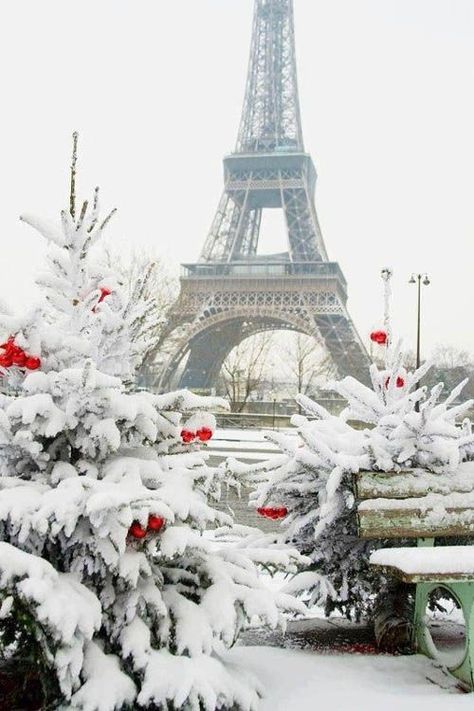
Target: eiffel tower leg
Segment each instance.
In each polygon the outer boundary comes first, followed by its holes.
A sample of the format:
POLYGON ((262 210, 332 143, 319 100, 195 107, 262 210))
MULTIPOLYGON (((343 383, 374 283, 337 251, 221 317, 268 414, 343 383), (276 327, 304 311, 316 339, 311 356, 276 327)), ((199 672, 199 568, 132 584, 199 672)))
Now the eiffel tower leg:
POLYGON ((291 258, 295 261, 302 261, 311 260, 318 261, 327 259, 326 252, 317 218, 316 211, 312 202, 306 182, 302 181, 305 187, 282 190, 282 206, 284 210, 287 226, 291 258))
POLYGON ((224 360, 241 339, 241 326, 239 322, 231 322, 220 327, 209 330, 196 336, 190 343, 190 354, 180 380, 179 386, 183 388, 200 389, 209 389, 216 386, 224 360))
POLYGON ((326 348, 330 354, 338 370, 340 378, 350 374, 365 384, 369 384, 369 362, 363 345, 350 317, 344 309, 344 313, 315 315, 315 321, 326 348))
POLYGON ((201 254, 201 260, 205 262, 226 259, 230 255, 236 229, 242 218, 242 209, 239 203, 238 198, 242 199, 244 194, 237 193, 232 199, 226 192, 224 192, 219 203, 218 209, 213 222, 208 236, 201 254))

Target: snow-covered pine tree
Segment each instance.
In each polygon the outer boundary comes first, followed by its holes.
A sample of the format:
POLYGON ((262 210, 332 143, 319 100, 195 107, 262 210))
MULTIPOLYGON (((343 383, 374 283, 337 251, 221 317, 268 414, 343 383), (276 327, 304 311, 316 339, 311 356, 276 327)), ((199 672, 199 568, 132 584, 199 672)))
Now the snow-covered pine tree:
MULTIPOLYGON (((62 213, 59 228, 24 216, 48 242, 47 268, 38 281, 44 297, 24 318, 5 314, 0 323, 9 336, 0 357, 4 390, 0 398, 0 641, 5 653, 23 655, 26 649, 41 673, 48 704, 92 711, 121 711, 125 709, 254 709, 260 696, 259 684, 241 669, 225 663, 225 651, 250 619, 276 626, 282 622, 282 610, 300 608, 290 595, 272 593, 260 580, 255 566, 245 550, 219 545, 204 534, 207 529, 231 523, 229 516, 213 508, 210 501, 218 498, 222 474, 209 467, 196 442, 207 439, 216 425, 209 409, 224 405, 223 401, 195 396, 185 391, 162 395, 132 390, 133 376, 144 341, 140 335, 145 316, 139 292, 129 300, 112 272, 101 273, 93 252, 109 219, 100 220, 97 190, 92 204, 76 211, 74 150, 70 209, 62 213)), ((283 550, 271 560, 273 566, 294 569, 297 553, 283 550)))
POLYGON ((388 541, 365 541, 358 538, 352 476, 360 470, 397 471, 408 468, 419 468, 439 474, 449 475, 455 472, 461 461, 472 456, 474 439, 468 422, 461 428, 455 424, 472 406, 472 401, 456 404, 465 383, 461 383, 442 403, 442 383, 429 392, 419 383, 430 367, 426 363, 413 373, 404 368, 401 346, 393 343, 388 312, 390 289, 388 271, 385 287, 386 318, 385 349, 382 367, 370 366, 371 388, 349 376, 338 382, 329 383, 327 387, 347 400, 347 408, 337 417, 306 397, 299 396, 298 403, 306 415, 295 415, 292 423, 298 427, 298 438, 281 435, 270 435, 282 452, 279 458, 255 467, 249 474, 258 485, 251 499, 251 505, 257 508, 285 507, 288 512, 283 522, 279 540, 294 545, 312 561, 309 570, 296 575, 286 588, 287 592, 307 591, 312 603, 325 605, 327 615, 336 609, 351 617, 372 616, 376 602, 376 593, 385 594, 384 584, 368 565, 369 553, 377 546, 391 545, 388 541))

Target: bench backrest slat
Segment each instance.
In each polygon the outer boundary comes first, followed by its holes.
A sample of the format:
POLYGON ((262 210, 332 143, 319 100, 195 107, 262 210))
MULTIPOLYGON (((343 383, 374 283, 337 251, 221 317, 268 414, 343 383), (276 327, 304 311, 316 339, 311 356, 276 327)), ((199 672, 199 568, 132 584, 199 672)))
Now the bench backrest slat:
POLYGON ((419 470, 409 470, 396 473, 388 473, 365 471, 357 473, 354 477, 354 486, 357 500, 362 500, 380 498, 399 499, 424 496, 430 493, 435 493, 447 495, 454 492, 465 493, 474 491, 474 474, 460 472, 450 477, 443 476, 419 470))
POLYGON ((359 534, 363 539, 392 538, 453 537, 474 536, 474 467, 461 468, 458 473, 452 476, 438 475, 419 470, 394 473, 360 472, 354 477, 354 491, 358 502, 357 507, 359 534))

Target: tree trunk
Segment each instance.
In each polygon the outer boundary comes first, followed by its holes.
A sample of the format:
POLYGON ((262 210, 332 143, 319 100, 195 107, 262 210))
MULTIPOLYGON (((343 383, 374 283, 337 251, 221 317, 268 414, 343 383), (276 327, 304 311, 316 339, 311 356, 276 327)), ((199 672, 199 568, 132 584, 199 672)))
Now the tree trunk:
POLYGON ((414 608, 414 586, 396 582, 392 582, 388 588, 379 595, 376 605, 374 619, 374 631, 378 647, 382 651, 392 653, 406 653, 412 651, 413 620, 414 608))

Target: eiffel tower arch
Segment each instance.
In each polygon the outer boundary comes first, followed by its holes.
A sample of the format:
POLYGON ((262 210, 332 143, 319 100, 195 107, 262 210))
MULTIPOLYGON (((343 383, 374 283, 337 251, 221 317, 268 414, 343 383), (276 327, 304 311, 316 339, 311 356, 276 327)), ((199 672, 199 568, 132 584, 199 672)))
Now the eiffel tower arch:
POLYGON ((338 264, 329 260, 320 228, 314 202, 316 171, 311 157, 304 149, 297 81, 292 0, 255 0, 250 58, 243 110, 236 147, 232 154, 224 158, 224 191, 198 262, 183 265, 180 295, 170 315, 168 333, 173 349, 161 375, 160 385, 163 389, 170 384, 197 389, 209 389, 215 385, 223 362, 230 351, 244 339, 265 330, 287 329, 312 336, 328 350, 339 376, 350 374, 367 381, 369 357, 347 311, 347 283, 338 264), (279 254, 258 255, 262 212, 267 209, 284 211, 288 251, 279 254))

